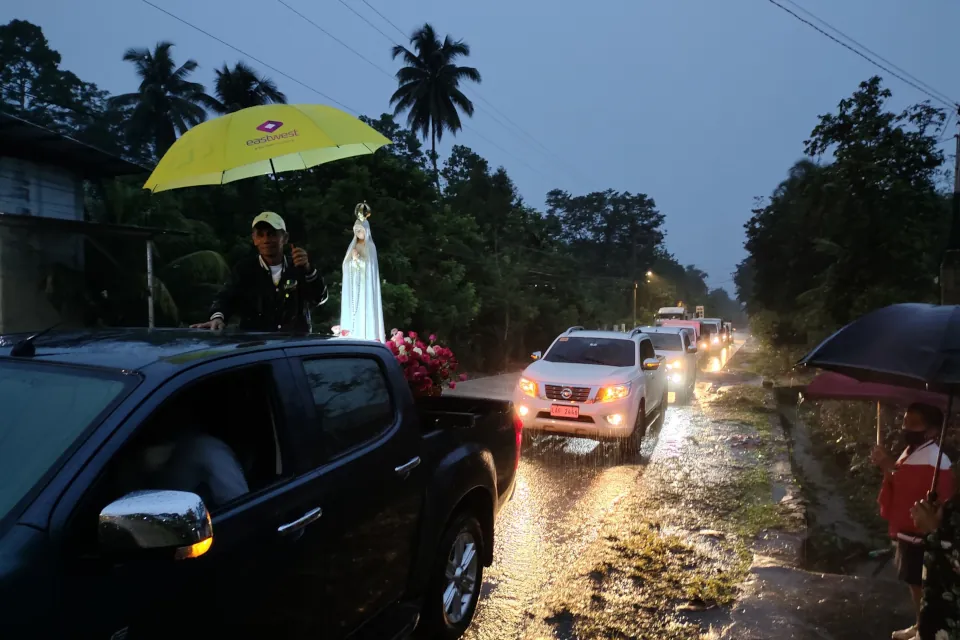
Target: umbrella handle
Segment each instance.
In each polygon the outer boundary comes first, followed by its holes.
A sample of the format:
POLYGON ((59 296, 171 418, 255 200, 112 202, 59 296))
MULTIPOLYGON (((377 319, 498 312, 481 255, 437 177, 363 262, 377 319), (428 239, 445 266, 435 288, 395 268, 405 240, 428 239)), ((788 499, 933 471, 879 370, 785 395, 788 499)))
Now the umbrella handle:
POLYGON ((947 410, 944 416, 938 446, 938 455, 931 487, 928 498, 931 503, 936 503, 937 497, 937 487, 941 466, 941 462, 943 455, 942 448, 949 419, 952 412, 953 395, 952 390, 948 396, 947 410))
POLYGON ((879 400, 877 401, 876 424, 876 442, 878 446, 882 446, 883 442, 881 424, 881 404, 879 400))

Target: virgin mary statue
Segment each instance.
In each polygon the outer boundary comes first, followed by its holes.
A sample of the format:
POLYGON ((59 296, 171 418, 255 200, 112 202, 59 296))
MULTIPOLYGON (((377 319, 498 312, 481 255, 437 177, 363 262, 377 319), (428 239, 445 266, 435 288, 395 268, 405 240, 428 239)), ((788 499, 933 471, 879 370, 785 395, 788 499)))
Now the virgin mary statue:
POLYGON ((342 265, 343 275, 341 314, 339 333, 344 337, 385 342, 385 334, 377 252, 372 236, 368 219, 371 214, 369 206, 365 202, 357 205, 354 212, 356 219, 353 226, 353 238, 348 248, 342 265))

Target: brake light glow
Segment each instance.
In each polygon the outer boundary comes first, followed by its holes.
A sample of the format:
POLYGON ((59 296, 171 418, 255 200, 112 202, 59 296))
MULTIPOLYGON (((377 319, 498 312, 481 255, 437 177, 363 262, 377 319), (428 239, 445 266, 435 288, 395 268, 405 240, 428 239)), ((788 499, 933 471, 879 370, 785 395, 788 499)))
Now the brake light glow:
POLYGON ((516 455, 514 468, 515 472, 518 469, 521 455, 523 425, 523 421, 519 416, 515 416, 513 422, 515 432, 516 448, 516 455))

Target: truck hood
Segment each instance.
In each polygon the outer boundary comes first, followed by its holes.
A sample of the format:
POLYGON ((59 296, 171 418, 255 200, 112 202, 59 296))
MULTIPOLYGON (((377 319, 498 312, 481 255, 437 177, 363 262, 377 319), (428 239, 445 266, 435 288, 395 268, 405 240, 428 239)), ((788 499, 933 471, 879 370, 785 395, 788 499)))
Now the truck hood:
POLYGON ((586 386, 599 386, 611 384, 620 384, 629 382, 637 375, 638 369, 634 367, 618 367, 588 364, 574 364, 557 362, 539 361, 528 366, 522 375, 536 381, 546 383, 551 383, 586 386))

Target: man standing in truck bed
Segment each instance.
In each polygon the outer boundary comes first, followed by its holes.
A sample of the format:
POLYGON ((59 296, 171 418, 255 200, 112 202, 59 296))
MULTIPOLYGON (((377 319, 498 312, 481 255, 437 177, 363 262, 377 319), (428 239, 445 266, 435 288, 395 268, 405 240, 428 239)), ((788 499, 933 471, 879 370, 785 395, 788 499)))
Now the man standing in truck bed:
POLYGON ((230 318, 237 315, 241 316, 240 329, 252 331, 285 331, 307 333, 311 330, 310 309, 326 302, 328 295, 326 285, 304 249, 293 246, 291 258, 285 257, 283 249, 288 237, 284 220, 274 212, 263 212, 254 219, 252 225, 252 241, 258 253, 241 260, 234 266, 229 279, 214 299, 209 322, 194 324, 191 328, 222 329, 230 318))

